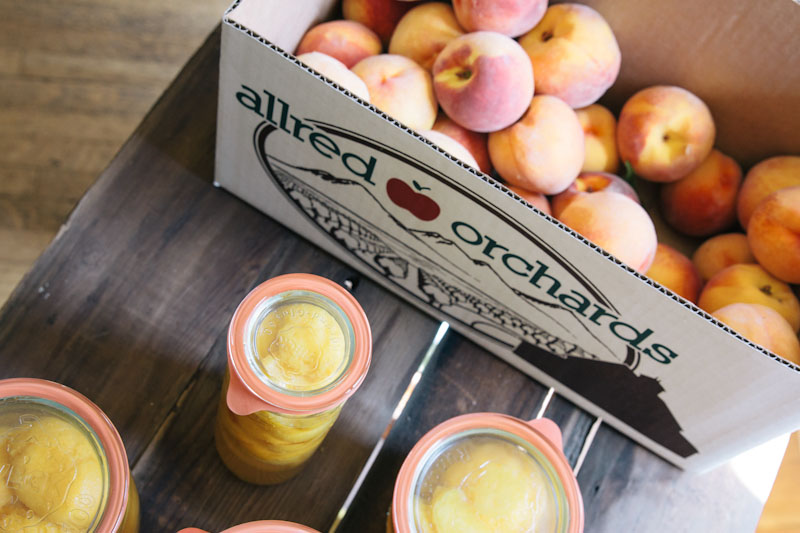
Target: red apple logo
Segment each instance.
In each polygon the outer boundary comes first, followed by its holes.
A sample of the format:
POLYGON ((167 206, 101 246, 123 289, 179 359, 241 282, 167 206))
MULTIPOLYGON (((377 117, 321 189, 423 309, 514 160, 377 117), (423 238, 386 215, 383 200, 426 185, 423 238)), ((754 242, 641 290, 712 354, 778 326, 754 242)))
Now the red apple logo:
MULTIPOLYGON (((431 221, 438 217, 440 213, 440 207, 436 202, 427 196, 416 191, 402 180, 396 178, 392 178, 387 181, 386 188, 387 194, 393 203, 402 208, 407 210, 422 221, 431 221)), ((416 181, 411 182, 417 190, 421 191, 429 188, 420 186, 416 181)))

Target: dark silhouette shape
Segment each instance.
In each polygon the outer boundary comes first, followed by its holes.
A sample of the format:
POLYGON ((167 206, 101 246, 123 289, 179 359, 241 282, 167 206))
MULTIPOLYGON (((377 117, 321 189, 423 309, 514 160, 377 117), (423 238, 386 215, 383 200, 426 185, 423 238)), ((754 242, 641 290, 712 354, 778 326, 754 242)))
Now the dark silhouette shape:
POLYGON ((664 390, 659 380, 646 376, 638 376, 629 368, 622 364, 569 356, 563 358, 549 353, 531 344, 523 342, 515 349, 515 353, 572 390, 579 391, 582 396, 649 438, 684 458, 697 453, 697 449, 680 433, 682 429, 663 400, 658 397, 664 390))

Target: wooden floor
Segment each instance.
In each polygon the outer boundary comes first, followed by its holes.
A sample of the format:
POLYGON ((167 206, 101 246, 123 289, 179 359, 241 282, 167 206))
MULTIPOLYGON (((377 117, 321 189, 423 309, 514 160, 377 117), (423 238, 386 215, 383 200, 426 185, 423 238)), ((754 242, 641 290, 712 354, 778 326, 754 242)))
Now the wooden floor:
MULTIPOLYGON (((229 0, 166 0, 30 0, 26 2, 0 0, 0 107, 0 303, 4 302, 26 271, 52 239, 74 205, 108 163, 177 72, 218 21, 229 0)), ((763 533, 800 533, 800 434, 794 434, 758 530, 763 533)))

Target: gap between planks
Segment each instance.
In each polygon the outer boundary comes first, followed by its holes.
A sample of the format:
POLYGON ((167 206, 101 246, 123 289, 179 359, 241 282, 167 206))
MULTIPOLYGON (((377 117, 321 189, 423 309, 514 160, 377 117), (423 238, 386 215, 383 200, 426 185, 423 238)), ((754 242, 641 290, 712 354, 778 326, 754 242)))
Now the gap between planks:
MULTIPOLYGON (((336 533, 340 525, 346 516, 352 503, 383 448, 392 429, 403 412, 429 364, 438 353, 443 341, 450 329, 448 322, 441 322, 437 331, 418 367, 412 376, 406 389, 394 410, 391 418, 356 479, 327 533, 336 533)), ((574 464, 570 465, 576 477, 587 455, 596 434, 602 423, 602 418, 597 417, 583 440, 581 450, 574 464)), ((538 419, 543 417, 556 394, 555 388, 550 387, 541 402, 537 407, 535 418, 538 419)))

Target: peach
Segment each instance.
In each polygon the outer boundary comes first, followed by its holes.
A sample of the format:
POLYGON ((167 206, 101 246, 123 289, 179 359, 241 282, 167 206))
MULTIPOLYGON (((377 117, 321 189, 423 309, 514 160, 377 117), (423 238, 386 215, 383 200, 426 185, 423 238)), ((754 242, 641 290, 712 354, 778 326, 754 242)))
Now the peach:
POLYGON ((503 130, 490 133, 488 146, 492 164, 503 179, 512 185, 543 194, 556 194, 566 189, 578 175, 584 158, 583 132, 575 112, 563 101, 553 96, 543 95, 534 97, 527 112, 519 122, 503 130))
POLYGON ((447 4, 434 2, 419 5, 407 12, 399 21, 389 43, 388 52, 408 57, 427 70, 431 70, 434 62, 438 55, 449 42, 465 33, 459 25, 452 8, 447 4))
POLYGON ((760 202, 773 192, 786 187, 800 185, 800 156, 777 156, 762 161, 750 169, 745 178, 740 190, 737 208, 738 218, 742 227, 746 230, 752 213, 760 202))
POLYGON ((510 190, 516 194, 541 211, 549 215, 552 215, 550 204, 546 196, 542 194, 533 192, 517 187, 511 186, 507 186, 509 190, 510 190))
POLYGON ((756 260, 751 251, 745 233, 728 233, 718 235, 710 238, 701 244, 694 252, 692 260, 701 277, 705 281, 709 280, 718 272, 735 264, 755 264, 756 260))
POLYGON ((384 45, 388 45, 392 34, 397 24, 404 14, 412 8, 412 3, 394 0, 342 0, 342 14, 345 19, 361 23, 369 28, 377 34, 384 45))
POLYGON ((723 307, 711 314, 713 316, 750 341, 763 347, 777 355, 800 366, 800 342, 791 327, 781 315, 768 307, 757 304, 735 303, 723 307))
POLYGON ((700 276, 692 262, 689 258, 677 250, 665 244, 659 242, 653 263, 646 272, 647 276, 687 300, 696 303, 702 284, 700 276))
POLYGON ((494 32, 476 32, 463 35, 449 42, 436 59, 433 68, 434 90, 441 106, 449 117, 464 128, 479 132, 495 131, 510 126, 522 116, 530 104, 534 89, 533 69, 525 53, 516 41, 504 35, 494 32))
POLYGON ((463 146, 468 149, 478 164, 481 171, 487 174, 491 173, 492 169, 488 151, 488 135, 485 133, 474 132, 460 126, 453 121, 443 113, 440 112, 432 128, 434 130, 445 134, 459 142, 463 146))
POLYGON ((660 191, 660 200, 661 212, 668 224, 682 233, 693 236, 708 236, 729 228, 736 221, 736 206, 737 196, 742 179, 742 170, 736 161, 717 150, 713 150, 710 154, 696 169, 677 181, 663 184, 660 191))
POLYGON ((653 262, 658 244, 655 229, 652 221, 643 207, 628 197, 614 192, 601 191, 596 193, 583 195, 575 198, 559 217, 562 222, 640 273, 645 273, 653 262))
POLYGON ((702 290, 698 300, 698 306, 707 312, 712 313, 720 308, 733 303, 755 303, 771 307, 783 316, 790 324, 795 332, 800 330, 800 304, 789 285, 774 277, 759 265, 753 264, 735 264, 719 272, 710 279, 702 290))
POLYGON ((530 58, 536 78, 535 90, 537 94, 550 94, 561 98, 574 108, 581 108, 596 102, 615 81, 620 69, 621 53, 613 32, 603 17, 595 10, 582 4, 564 3, 549 7, 541 21, 529 32, 518 40, 530 58))
POLYGON ((563 210, 577 197, 581 195, 597 192, 602 190, 619 193, 627 196, 638 203, 641 203, 636 192, 630 184, 618 176, 613 174, 602 172, 582 172, 565 190, 555 195, 551 199, 551 206, 554 215, 557 219, 563 210))
POLYGON ((410 59, 397 55, 381 54, 365 58, 353 67, 352 71, 364 81, 369 91, 371 103, 380 110, 412 129, 425 130, 432 128, 437 112, 437 104, 429 73, 410 59))
POLYGON ((638 175, 650 181, 661 182, 675 181, 687 175, 701 164, 711 152, 715 136, 715 126, 710 112, 705 103, 692 93, 682 88, 673 86, 653 86, 637 92, 624 104, 619 117, 617 128, 617 140, 620 159, 629 162, 638 175))
POLYGON ((474 158, 466 147, 465 147, 456 140, 441 132, 432 130, 421 130, 417 132, 440 148, 454 157, 471 166, 478 169, 478 165, 474 158))
POLYGON ((382 48, 380 40, 377 34, 362 24, 347 20, 337 20, 323 23, 313 27, 304 35, 295 53, 299 55, 311 52, 320 52, 339 60, 349 69, 363 58, 381 53, 382 48))
POLYGON ((310 52, 296 56, 299 60, 368 103, 370 100, 368 89, 365 83, 354 73, 346 67, 344 63, 332 57, 320 52, 310 52))
POLYGON ((765 198, 758 205, 750 218, 747 230, 748 243, 759 264, 776 277, 788 283, 800 283, 800 185, 778 190, 765 198))
POLYGON ((619 165, 616 143, 616 120, 613 114, 606 108, 597 103, 575 111, 584 132, 585 148, 584 162, 582 168, 582 172, 602 172, 615 173, 619 165))
POLYGON ((510 37, 517 37, 531 30, 544 16, 547 6, 547 0, 453 0, 453 6, 459 23, 468 31, 492 31, 501 33, 510 37))

